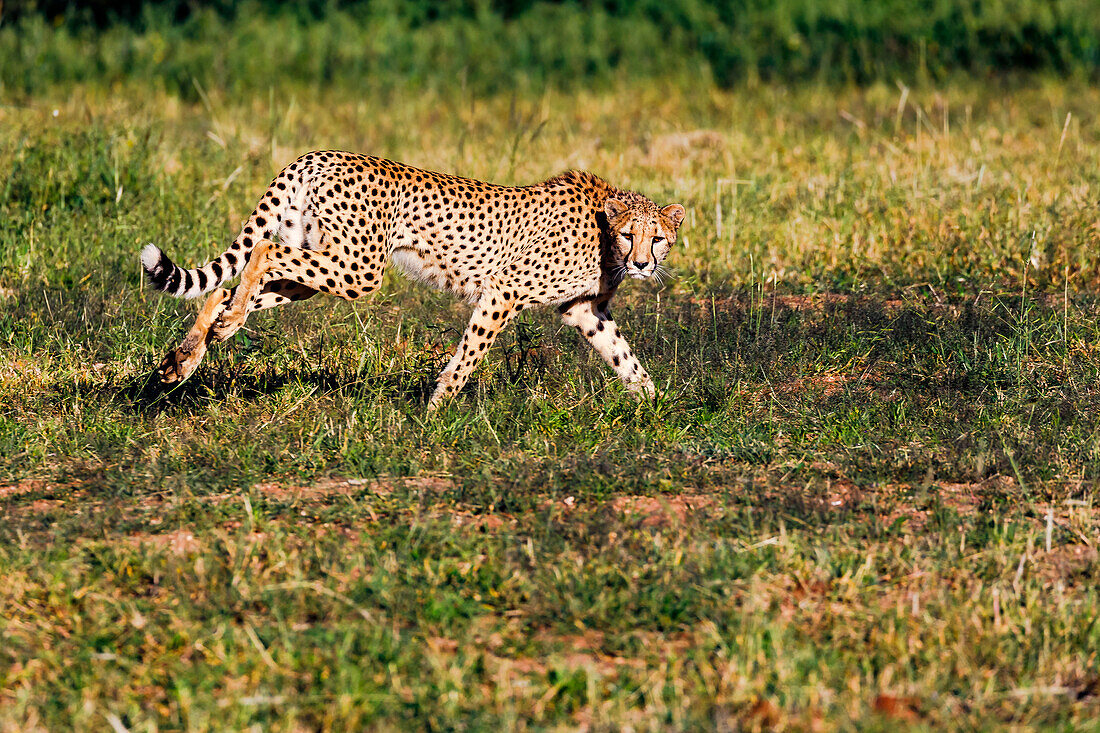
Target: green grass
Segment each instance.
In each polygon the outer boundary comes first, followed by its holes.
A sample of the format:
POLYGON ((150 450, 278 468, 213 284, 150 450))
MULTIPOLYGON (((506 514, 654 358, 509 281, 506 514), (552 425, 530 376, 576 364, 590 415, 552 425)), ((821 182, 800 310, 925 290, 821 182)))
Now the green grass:
POLYGON ((359 98, 301 86, 235 97, 213 88, 192 104, 136 84, 75 86, 0 107, 0 570, 0 729, 453 729, 604 729, 1095 729, 1100 710, 1100 562, 1097 558, 1100 403, 1097 194, 1100 189, 1100 93, 1084 85, 1037 80, 1015 87, 721 89, 628 84, 602 91, 473 98, 456 91, 359 98), (436 416, 425 416, 425 397, 466 319, 465 306, 392 275, 374 298, 354 305, 321 298, 256 316, 232 342, 214 349, 190 382, 165 393, 150 378, 157 360, 181 338, 196 307, 143 289, 136 254, 150 240, 184 263, 220 252, 278 167, 314 147, 343 147, 500 182, 530 182, 576 166, 690 210, 665 289, 629 282, 616 305, 617 321, 662 390, 655 403, 635 403, 591 350, 548 312, 526 313, 493 350, 466 390, 436 416))

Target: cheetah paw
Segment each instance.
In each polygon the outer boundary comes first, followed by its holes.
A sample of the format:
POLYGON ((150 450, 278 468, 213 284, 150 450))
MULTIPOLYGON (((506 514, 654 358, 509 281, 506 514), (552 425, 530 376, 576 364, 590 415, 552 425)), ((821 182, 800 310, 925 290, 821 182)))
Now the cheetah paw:
POLYGON ((171 351, 163 360, 157 370, 161 382, 165 384, 171 384, 183 380, 186 376, 184 369, 184 364, 185 360, 178 351, 171 351))
POLYGON ((171 384, 183 381, 193 373, 202 359, 205 349, 198 349, 191 351, 185 351, 182 347, 169 353, 163 360, 157 371, 161 382, 165 384, 171 384))
POLYGON ((627 382, 625 386, 628 392, 632 393, 636 398, 640 399, 653 398, 656 394, 655 386, 652 381, 648 379, 644 381, 637 381, 627 382))

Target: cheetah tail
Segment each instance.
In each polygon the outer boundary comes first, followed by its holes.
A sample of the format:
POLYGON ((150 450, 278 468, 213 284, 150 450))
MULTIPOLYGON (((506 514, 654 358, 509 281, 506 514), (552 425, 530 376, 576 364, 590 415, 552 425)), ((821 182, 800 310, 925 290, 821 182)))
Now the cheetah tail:
POLYGON ((254 245, 264 239, 271 239, 280 229, 281 223, 290 212, 300 209, 309 189, 300 169, 307 154, 284 169, 276 176, 237 237, 226 251, 202 266, 189 269, 178 267, 157 245, 149 244, 141 251, 141 263, 151 284, 158 290, 180 298, 194 298, 209 292, 238 276, 248 262, 254 245))
POLYGON ((255 237, 242 233, 228 250, 204 265, 189 269, 179 267, 156 245, 149 243, 141 251, 141 263, 149 281, 155 289, 180 298, 195 298, 211 291, 237 276, 246 264, 254 242, 273 235, 275 226, 257 226, 257 214, 252 214, 247 232, 256 232, 255 237))

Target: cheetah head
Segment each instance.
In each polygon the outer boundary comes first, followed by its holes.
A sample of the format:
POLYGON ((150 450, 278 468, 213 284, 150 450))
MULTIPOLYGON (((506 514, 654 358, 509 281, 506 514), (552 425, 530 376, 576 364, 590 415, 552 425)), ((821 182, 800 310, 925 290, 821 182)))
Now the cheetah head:
POLYGON ((639 196, 628 198, 609 198, 604 207, 609 227, 609 234, 614 243, 613 251, 618 269, 618 274, 636 279, 646 279, 659 275, 662 270, 661 264, 675 243, 677 231, 685 216, 685 208, 679 204, 673 204, 660 208, 648 199, 639 196))

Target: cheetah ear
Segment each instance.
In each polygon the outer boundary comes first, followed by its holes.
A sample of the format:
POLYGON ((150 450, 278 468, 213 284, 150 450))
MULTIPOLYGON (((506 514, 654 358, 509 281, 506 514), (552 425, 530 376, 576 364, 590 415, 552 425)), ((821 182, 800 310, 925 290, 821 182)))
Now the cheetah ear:
POLYGON ((604 206, 604 211, 609 220, 617 217, 627 210, 627 205, 620 200, 615 198, 608 198, 604 206))
POLYGON ((668 218, 672 223, 674 228, 678 229, 682 222, 685 216, 685 208, 679 204, 671 204, 661 209, 661 214, 668 218))

